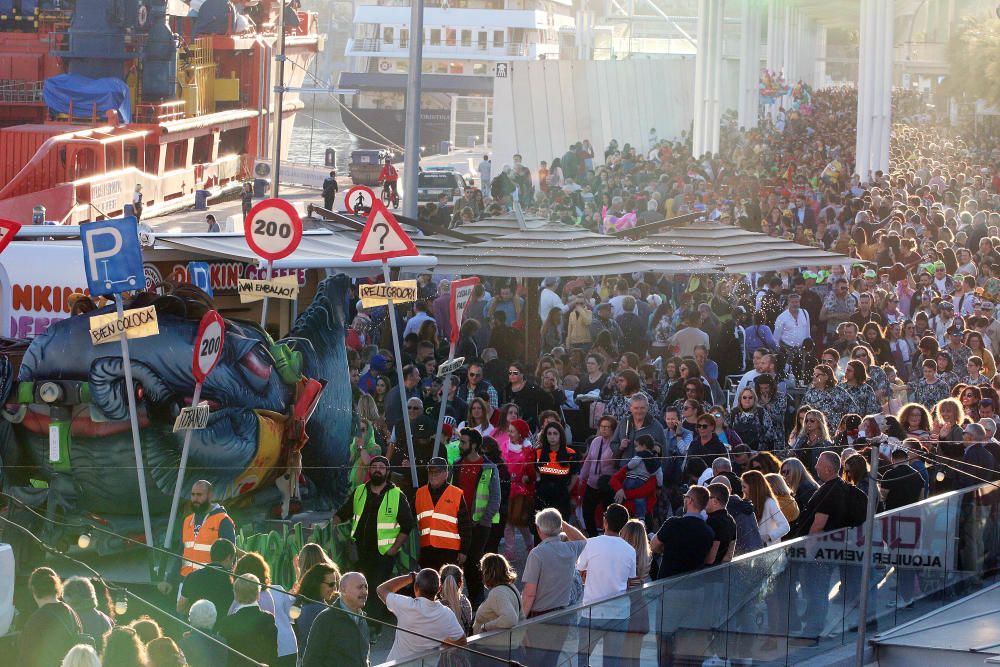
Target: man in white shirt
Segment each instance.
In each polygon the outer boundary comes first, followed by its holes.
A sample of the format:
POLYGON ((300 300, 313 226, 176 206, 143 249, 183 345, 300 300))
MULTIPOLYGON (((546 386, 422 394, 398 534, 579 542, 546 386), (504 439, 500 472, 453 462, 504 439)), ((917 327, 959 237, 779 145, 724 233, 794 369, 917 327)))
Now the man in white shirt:
POLYGON ((780 345, 791 347, 800 347, 805 339, 810 336, 810 322, 808 312, 800 308, 801 298, 798 293, 793 292, 788 295, 788 307, 776 319, 774 331, 774 339, 780 345))
POLYGON ((414 315, 408 319, 404 328, 403 338, 411 333, 416 334, 418 333, 421 325, 426 321, 435 321, 433 317, 428 313, 428 307, 426 302, 418 299, 414 304, 414 315))
POLYGON ((737 386, 733 396, 732 407, 736 408, 738 404, 739 396, 745 387, 751 386, 751 384, 756 377, 768 371, 772 363, 770 351, 765 348, 760 348, 754 352, 753 359, 754 368, 744 374, 737 386))
POLYGON ((545 278, 543 282, 544 287, 540 294, 539 307, 539 316, 542 322, 545 322, 551 310, 557 308, 564 314, 569 310, 569 306, 565 305, 559 296, 555 291, 559 281, 556 277, 551 276, 545 278))
POLYGON ((621 598, 591 607, 589 613, 581 616, 578 649, 581 665, 587 664, 587 660, 600 640, 604 640, 603 652, 606 664, 623 655, 624 640, 631 613, 628 597, 621 597, 627 589, 629 581, 636 578, 636 554, 634 548, 618 535, 629 519, 629 511, 621 504, 610 504, 604 512, 604 534, 588 540, 577 562, 577 568, 585 579, 582 604, 586 605, 616 597, 621 598))
POLYGON ((391 650, 386 660, 390 662, 396 660, 402 661, 427 652, 444 645, 466 645, 464 630, 452 610, 436 600, 441 584, 438 572, 430 568, 426 568, 417 573, 411 573, 392 578, 378 586, 377 593, 388 609, 396 615, 398 627, 391 650), (414 592, 413 598, 397 594, 396 591, 412 584, 414 592))

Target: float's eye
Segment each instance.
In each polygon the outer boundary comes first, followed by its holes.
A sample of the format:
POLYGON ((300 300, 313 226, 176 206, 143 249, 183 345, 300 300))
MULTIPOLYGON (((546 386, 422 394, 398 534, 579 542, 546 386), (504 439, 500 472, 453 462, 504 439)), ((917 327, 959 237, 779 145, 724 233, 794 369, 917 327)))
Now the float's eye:
POLYGON ((39 389, 39 398, 46 403, 54 403, 60 400, 63 396, 63 390, 61 386, 53 382, 44 382, 39 389))

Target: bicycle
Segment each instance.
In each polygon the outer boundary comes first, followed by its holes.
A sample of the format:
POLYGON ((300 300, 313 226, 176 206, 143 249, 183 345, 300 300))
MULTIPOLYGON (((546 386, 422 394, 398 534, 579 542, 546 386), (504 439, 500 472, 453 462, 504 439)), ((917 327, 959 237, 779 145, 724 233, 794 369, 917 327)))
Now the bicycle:
POLYGON ((384 181, 381 193, 380 198, 384 205, 388 206, 390 203, 394 209, 398 209, 399 203, 399 196, 395 189, 390 186, 390 181, 384 181))

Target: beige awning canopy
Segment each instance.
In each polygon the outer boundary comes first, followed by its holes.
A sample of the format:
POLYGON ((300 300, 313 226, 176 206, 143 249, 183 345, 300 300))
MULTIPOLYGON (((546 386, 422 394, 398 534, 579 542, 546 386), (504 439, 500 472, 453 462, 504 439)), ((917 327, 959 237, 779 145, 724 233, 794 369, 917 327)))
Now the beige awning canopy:
POLYGON ((634 242, 645 242, 668 252, 721 265, 727 273, 748 273, 810 267, 822 267, 850 263, 852 259, 844 255, 728 225, 716 222, 700 221, 681 226, 665 228, 658 232, 634 242))
POLYGON ((487 237, 481 243, 469 244, 441 237, 416 237, 414 241, 422 253, 432 253, 438 261, 436 271, 440 273, 525 278, 540 278, 548 276, 593 275, 611 275, 641 271, 652 271, 674 274, 715 272, 720 269, 718 264, 680 256, 648 242, 629 241, 594 233, 584 228, 539 220, 526 220, 527 229, 522 230, 515 219, 496 218, 461 226, 462 233, 487 237))

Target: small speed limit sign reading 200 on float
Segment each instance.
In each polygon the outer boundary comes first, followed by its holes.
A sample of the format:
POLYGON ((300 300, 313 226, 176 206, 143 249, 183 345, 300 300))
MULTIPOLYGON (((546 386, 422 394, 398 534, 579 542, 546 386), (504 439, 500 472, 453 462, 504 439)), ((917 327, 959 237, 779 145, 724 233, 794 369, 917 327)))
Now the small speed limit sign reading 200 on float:
POLYGON ((192 367, 194 378, 197 383, 204 383, 206 378, 216 365, 221 357, 224 341, 225 325, 223 320, 217 311, 213 310, 207 312, 202 319, 195 341, 194 356, 192 367))
POLYGON ((245 236, 250 249, 256 254, 267 261, 277 261, 290 255, 300 243, 303 231, 300 216, 293 206, 285 200, 272 198, 261 201, 252 208, 248 215, 245 230, 245 236))

